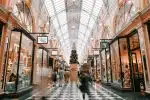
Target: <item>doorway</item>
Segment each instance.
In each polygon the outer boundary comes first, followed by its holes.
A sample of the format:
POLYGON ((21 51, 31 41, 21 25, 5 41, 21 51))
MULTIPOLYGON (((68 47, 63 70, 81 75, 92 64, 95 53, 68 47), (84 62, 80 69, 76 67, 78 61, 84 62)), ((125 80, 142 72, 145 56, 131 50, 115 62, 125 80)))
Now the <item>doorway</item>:
POLYGON ((141 53, 140 47, 139 38, 137 33, 134 34, 129 37, 129 48, 130 58, 130 62, 132 74, 132 79, 133 83, 132 81, 133 91, 135 92, 139 92, 142 90, 140 89, 145 89, 144 80, 143 64, 142 62, 141 53))

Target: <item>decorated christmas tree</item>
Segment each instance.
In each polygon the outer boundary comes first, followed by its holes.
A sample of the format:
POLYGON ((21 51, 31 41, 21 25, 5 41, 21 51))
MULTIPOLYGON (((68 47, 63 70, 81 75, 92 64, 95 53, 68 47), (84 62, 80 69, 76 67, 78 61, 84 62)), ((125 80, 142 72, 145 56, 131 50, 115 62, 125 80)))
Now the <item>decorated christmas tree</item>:
POLYGON ((75 44, 74 42, 73 47, 71 53, 70 60, 70 64, 78 64, 78 57, 75 46, 75 44))

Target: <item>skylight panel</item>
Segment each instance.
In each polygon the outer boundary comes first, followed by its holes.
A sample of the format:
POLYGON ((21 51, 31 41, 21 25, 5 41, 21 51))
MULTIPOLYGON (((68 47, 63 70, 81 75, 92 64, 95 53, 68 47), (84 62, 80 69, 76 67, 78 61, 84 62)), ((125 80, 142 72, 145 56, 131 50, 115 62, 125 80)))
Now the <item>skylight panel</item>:
POLYGON ((85 35, 87 36, 85 37, 89 37, 90 33, 90 31, 87 31, 85 35))
POLYGON ((84 32, 88 29, 86 27, 80 24, 79 31, 79 32, 86 33, 84 32))
POLYGON ((65 33, 64 35, 64 39, 68 39, 69 37, 68 33, 65 33))
POLYGON ((53 0, 56 11, 58 13, 63 10, 65 9, 65 5, 64 0, 53 0))
POLYGON ((84 36, 83 32, 82 34, 81 32, 78 36, 78 38, 83 38, 84 36))
POLYGON ((58 29, 57 32, 58 37, 60 38, 62 34, 60 29, 58 29))
POLYGON ((53 21, 53 24, 56 30, 57 28, 58 30, 59 26, 56 16, 53 21))
POLYGON ((68 33, 68 29, 67 25, 65 25, 62 27, 61 28, 63 34, 68 33))
POLYGON ((55 14, 54 11, 53 5, 51 1, 52 0, 45 0, 45 2, 44 2, 46 7, 48 11, 50 16, 53 16, 55 14))
POLYGON ((59 14, 58 15, 58 19, 60 23, 60 25, 66 24, 67 23, 66 16, 66 12, 64 11, 59 14))
POLYGON ((91 18, 89 22, 89 28, 92 29, 93 29, 93 24, 94 26, 95 22, 93 18, 91 18))
POLYGON ((90 17, 89 14, 84 11, 81 12, 81 17, 80 22, 85 25, 87 25, 90 17))
POLYGON ((93 7, 94 1, 95 0, 83 0, 82 5, 82 9, 85 10, 89 13, 91 12, 93 7))
POLYGON ((102 6, 103 2, 102 0, 96 0, 95 6, 94 6, 92 14, 95 16, 98 16, 100 10, 102 6))

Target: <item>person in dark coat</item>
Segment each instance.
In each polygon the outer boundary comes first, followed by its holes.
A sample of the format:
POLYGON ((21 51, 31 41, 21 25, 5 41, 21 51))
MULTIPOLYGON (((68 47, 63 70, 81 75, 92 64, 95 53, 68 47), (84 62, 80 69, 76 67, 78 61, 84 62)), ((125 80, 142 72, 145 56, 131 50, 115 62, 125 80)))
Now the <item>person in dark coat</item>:
MULTIPOLYGON (((89 95, 89 86, 90 78, 88 74, 88 71, 87 70, 83 70, 83 72, 82 70, 79 77, 81 85, 80 84, 79 88, 81 91, 83 95, 83 100, 85 100, 85 94, 89 95)), ((86 66, 87 66, 87 65, 86 64, 86 66)))

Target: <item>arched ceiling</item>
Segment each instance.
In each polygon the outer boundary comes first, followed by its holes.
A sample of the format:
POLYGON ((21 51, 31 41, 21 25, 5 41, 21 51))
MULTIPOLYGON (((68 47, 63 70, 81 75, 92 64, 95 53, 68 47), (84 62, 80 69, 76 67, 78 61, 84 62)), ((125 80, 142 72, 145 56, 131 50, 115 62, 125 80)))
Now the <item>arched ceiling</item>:
POLYGON ((88 41, 89 37, 91 34, 94 26, 97 22, 97 19, 101 8, 105 0, 44 0, 44 4, 45 4, 51 18, 51 23, 53 24, 54 28, 55 31, 61 43, 61 47, 62 47, 64 51, 64 55, 69 61, 70 54, 72 47, 73 43, 77 44, 76 45, 76 48, 78 52, 79 57, 82 56, 83 51, 85 46, 88 41))

